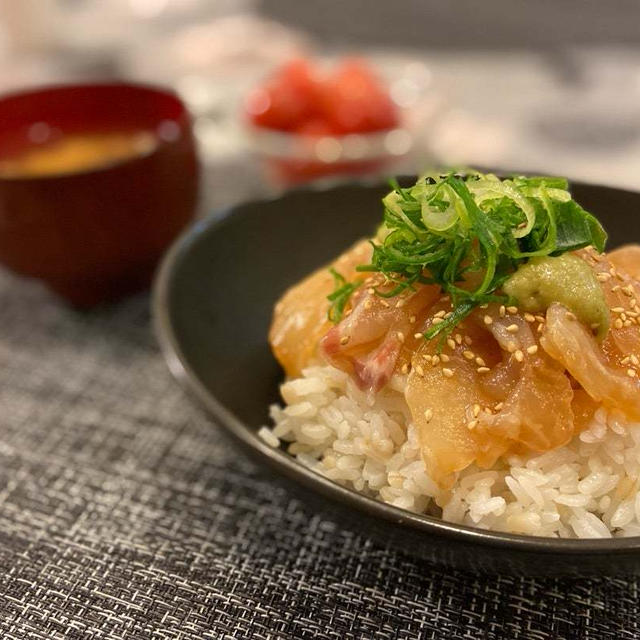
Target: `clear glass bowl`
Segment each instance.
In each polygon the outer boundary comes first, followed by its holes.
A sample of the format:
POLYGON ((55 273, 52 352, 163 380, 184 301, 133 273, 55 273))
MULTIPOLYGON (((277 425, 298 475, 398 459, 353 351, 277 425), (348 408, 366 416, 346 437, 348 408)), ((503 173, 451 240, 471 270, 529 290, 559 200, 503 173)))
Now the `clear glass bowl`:
POLYGON ((269 180, 280 185, 291 185, 329 176, 375 174, 390 170, 395 165, 409 154, 413 146, 413 137, 408 129, 401 127, 377 132, 340 135, 316 135, 292 133, 248 125, 248 131, 252 149, 262 161, 269 180))

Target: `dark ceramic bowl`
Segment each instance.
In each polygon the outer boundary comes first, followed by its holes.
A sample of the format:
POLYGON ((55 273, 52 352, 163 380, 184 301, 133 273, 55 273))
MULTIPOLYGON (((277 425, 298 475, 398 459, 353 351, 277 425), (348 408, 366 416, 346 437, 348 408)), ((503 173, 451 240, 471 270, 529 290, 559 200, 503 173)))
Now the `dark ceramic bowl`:
MULTIPOLYGON (((316 508, 348 526, 427 559, 474 571, 571 575, 640 573, 640 537, 605 540, 565 540, 494 533, 416 515, 363 496, 339 486, 300 465, 285 452, 268 447, 256 434, 260 426, 268 423, 268 406, 277 399, 282 372, 268 349, 267 336, 273 304, 287 287, 328 261, 356 239, 372 232, 380 216, 380 199, 388 189, 383 186, 349 185, 323 190, 296 190, 274 200, 240 205, 227 212, 222 219, 199 222, 175 244, 166 257, 156 280, 154 303, 156 330, 170 369, 223 427, 233 434, 252 456, 279 472, 273 476, 316 508)), ((574 183, 572 190, 577 200, 599 216, 610 233, 610 247, 640 238, 640 193, 574 183)))
POLYGON ((198 168, 190 115, 181 101, 173 92, 145 86, 119 83, 49 87, 3 97, 0 101, 0 159, 6 159, 26 148, 33 148, 69 134, 140 130, 154 134, 157 143, 149 152, 85 170, 34 176, 0 176, 0 263, 20 274, 41 279, 51 288, 74 305, 84 307, 115 298, 148 285, 159 260, 167 248, 195 213, 198 182, 198 168))

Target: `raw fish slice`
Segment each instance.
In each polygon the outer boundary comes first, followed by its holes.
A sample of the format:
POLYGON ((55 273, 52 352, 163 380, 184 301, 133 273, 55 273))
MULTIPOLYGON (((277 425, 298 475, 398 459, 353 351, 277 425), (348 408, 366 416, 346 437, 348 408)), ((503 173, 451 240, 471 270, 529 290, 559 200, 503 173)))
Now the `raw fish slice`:
POLYGON ((640 245, 634 244, 629 245, 625 245, 608 253, 607 256, 608 260, 615 266, 617 270, 624 272, 636 280, 640 280, 640 245))
MULTIPOLYGON (((546 321, 541 343, 547 353, 563 365, 589 395, 593 399, 608 407, 620 409, 628 418, 635 420, 640 419, 640 383, 636 373, 631 377, 623 366, 614 365, 616 356, 611 354, 607 355, 600 347, 593 335, 561 305, 553 304, 547 311, 546 321)), ((640 345, 640 331, 634 326, 636 337, 636 353, 640 345)))
POLYGON ((471 338, 471 347, 463 340, 461 344, 451 341, 438 357, 434 366, 435 342, 425 343, 414 357, 412 370, 407 380, 406 399, 419 433, 423 458, 432 477, 445 486, 453 481, 452 474, 474 462, 482 467, 491 467, 500 456, 510 453, 543 451, 565 444, 574 433, 571 384, 563 369, 539 349, 526 349, 539 346, 527 320, 517 314, 501 317, 497 307, 473 315, 461 328, 465 338, 471 338))
MULTIPOLYGON (((640 363, 640 308, 638 300, 640 299, 640 283, 627 273, 617 268, 609 258, 609 254, 605 255, 596 254, 593 250, 583 250, 578 254, 593 267, 601 284, 610 313, 610 328, 605 339, 597 345, 598 352, 602 355, 607 365, 622 370, 625 374, 629 368, 635 369, 640 363)), ((625 256, 626 266, 632 266, 629 257, 634 253, 634 247, 630 246, 619 250, 618 257, 625 256)), ((640 369, 635 373, 640 374, 640 369)))
POLYGON ((321 351, 330 363, 352 374, 361 389, 371 392, 377 392, 388 382, 394 371, 402 366, 399 358, 403 350, 414 351, 424 339, 414 337, 419 320, 440 296, 438 288, 434 286, 421 286, 416 293, 385 299, 375 294, 369 287, 360 292, 351 313, 338 324, 331 328, 321 341, 321 351))
MULTIPOLYGON (((302 369, 318 357, 318 344, 321 338, 332 326, 327 317, 328 304, 327 297, 334 289, 334 280, 327 268, 323 267, 286 291, 275 307, 269 337, 273 352, 289 377, 299 376, 302 369)), ((336 270, 348 280, 356 275, 355 267, 360 264, 369 262, 371 257, 371 245, 366 241, 360 241, 340 256, 332 265, 336 270)))
POLYGON ((453 473, 463 469, 474 461, 478 448, 475 434, 466 426, 470 420, 469 410, 476 403, 488 401, 488 398, 484 398, 474 380, 474 368, 463 359, 456 358, 448 363, 446 368, 456 371, 451 378, 443 374, 443 367, 438 364, 434 366, 422 356, 433 356, 430 343, 425 343, 414 356, 412 369, 408 376, 405 396, 418 432, 421 452, 427 469, 431 477, 442 486, 450 486, 454 480, 453 473))

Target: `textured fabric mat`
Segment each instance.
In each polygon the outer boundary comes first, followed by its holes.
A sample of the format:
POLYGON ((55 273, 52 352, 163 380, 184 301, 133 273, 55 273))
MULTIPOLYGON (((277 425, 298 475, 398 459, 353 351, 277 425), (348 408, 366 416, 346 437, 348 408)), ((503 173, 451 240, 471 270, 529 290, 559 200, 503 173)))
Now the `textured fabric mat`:
POLYGON ((640 602, 637 581, 612 579, 574 581, 476 577, 444 570, 413 559, 401 549, 387 549, 314 514, 285 491, 274 487, 267 472, 247 461, 215 426, 183 394, 168 373, 150 332, 148 298, 144 295, 104 310, 81 315, 65 308, 38 285, 0 274, 0 637, 7 640, 108 639, 309 639, 511 638, 518 639, 575 638, 612 639, 640 637, 640 602))

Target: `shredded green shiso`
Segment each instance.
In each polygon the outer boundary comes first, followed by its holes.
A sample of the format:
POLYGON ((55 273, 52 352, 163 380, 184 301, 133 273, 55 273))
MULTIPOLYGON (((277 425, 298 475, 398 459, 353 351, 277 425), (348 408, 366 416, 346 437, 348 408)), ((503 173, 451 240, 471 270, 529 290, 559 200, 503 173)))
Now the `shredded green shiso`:
POLYGON ((328 315, 329 320, 335 323, 339 322, 343 315, 344 309, 352 294, 362 283, 363 281, 347 282, 345 278, 332 267, 329 270, 334 279, 334 290, 327 298, 331 303, 329 308, 328 315))
MULTIPOLYGON (((392 190, 382 200, 384 207, 383 222, 375 239, 371 241, 373 252, 371 263, 358 266, 356 271, 384 274, 386 290, 376 289, 376 294, 383 297, 393 297, 420 284, 437 284, 451 299, 453 311, 443 322, 431 326, 424 334, 428 340, 439 334, 446 335, 477 306, 491 302, 514 304, 518 302, 500 291, 502 285, 521 265, 533 257, 556 256, 591 245, 600 253, 604 250, 607 234, 596 218, 571 198, 565 178, 516 176, 501 179, 494 175, 471 172, 462 175, 451 172, 444 174, 430 174, 420 177, 414 186, 404 189, 395 181, 391 182, 392 190), (469 287, 469 280, 479 283, 469 287)), ((329 320, 339 323, 351 295, 362 283, 362 278, 348 282, 334 270, 335 290, 330 296, 329 320)))

